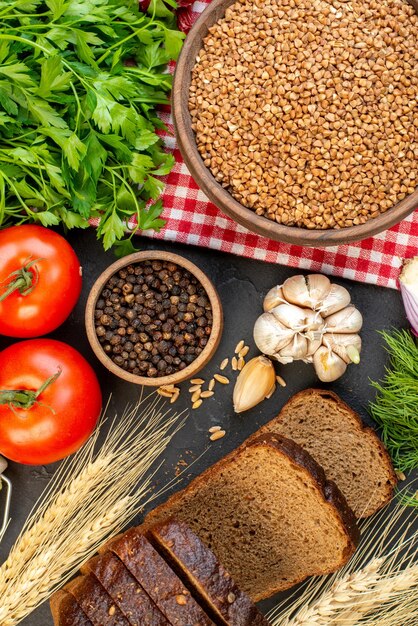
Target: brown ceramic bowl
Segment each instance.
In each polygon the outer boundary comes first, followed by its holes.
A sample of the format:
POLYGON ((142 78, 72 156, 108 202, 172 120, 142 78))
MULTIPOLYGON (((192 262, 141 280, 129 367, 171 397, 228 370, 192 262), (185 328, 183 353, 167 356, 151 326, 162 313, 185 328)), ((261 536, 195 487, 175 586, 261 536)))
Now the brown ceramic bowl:
MULTIPOLYGON (((177 64, 174 80, 172 99, 172 109, 177 140, 183 158, 195 181, 211 201, 220 209, 234 220, 251 231, 271 239, 297 245, 317 247, 334 246, 361 240, 383 231, 398 223, 418 207, 418 189, 395 206, 375 218, 369 220, 363 224, 342 229, 314 230, 281 225, 255 213, 238 202, 218 183, 204 164, 197 148, 188 107, 188 98, 191 79, 191 72, 198 54, 202 47, 203 40, 212 25, 224 16, 226 9, 236 0, 213 0, 195 23, 187 37, 177 64)), ((418 13, 418 0, 409 1, 418 13)))
POLYGON ((178 255, 162 251, 142 251, 125 257, 110 265, 96 280, 90 292, 87 302, 85 314, 85 322, 88 340, 96 356, 107 369, 117 376, 129 382, 140 385, 158 387, 162 385, 175 384, 193 377, 210 361, 218 346, 222 335, 223 325, 223 316, 221 302, 218 294, 209 278, 195 265, 185 258, 178 255), (207 344, 201 353, 190 365, 183 369, 170 375, 152 378, 133 374, 117 366, 105 353, 98 339, 95 331, 94 316, 97 301, 108 279, 121 269, 131 264, 136 264, 146 260, 156 260, 172 262, 189 271, 201 284, 205 290, 211 304, 213 317, 212 330, 207 344))

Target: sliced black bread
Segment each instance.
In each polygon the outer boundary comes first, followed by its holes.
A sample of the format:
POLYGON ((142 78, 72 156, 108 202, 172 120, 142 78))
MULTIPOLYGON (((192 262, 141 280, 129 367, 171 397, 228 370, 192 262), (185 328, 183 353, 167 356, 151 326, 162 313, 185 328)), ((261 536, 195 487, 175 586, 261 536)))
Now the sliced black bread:
POLYGON ((73 596, 65 590, 59 590, 53 594, 50 600, 50 607, 53 619, 54 626, 92 626, 92 624, 73 596))
POLYGON ((91 574, 95 576, 132 626, 166 626, 170 624, 148 595, 119 559, 114 553, 109 552, 99 556, 95 557, 86 562, 81 569, 82 574, 91 574))
POLYGON ((184 522, 172 519, 165 523, 156 525, 151 528, 148 535, 156 548, 172 566, 188 587, 192 589, 203 605, 207 604, 221 626, 268 626, 269 622, 258 610, 247 594, 240 590, 230 575, 220 563, 214 554, 184 522))
POLYGON ((144 524, 148 531, 153 524, 163 522, 173 517, 185 522, 214 553, 242 590, 255 601, 266 598, 303 580, 308 576, 330 573, 344 565, 354 551, 359 537, 354 516, 336 485, 326 480, 324 472, 308 453, 295 443, 279 435, 267 434, 255 439, 248 445, 233 452, 192 481, 188 487, 175 495, 148 515, 144 524))
POLYGON ((64 590, 72 595, 91 622, 93 626, 130 626, 128 621, 116 605, 96 578, 90 575, 79 576, 65 585, 64 590))
POLYGON ((201 608, 180 579, 155 549, 144 535, 141 528, 132 528, 125 533, 115 538, 103 546, 99 552, 103 553, 108 549, 118 557, 157 606, 160 611, 173 626, 208 626, 213 624, 205 611, 201 608))
POLYGON ((380 439, 372 429, 364 426, 360 417, 333 392, 319 389, 308 389, 293 396, 282 409, 278 416, 260 429, 255 436, 269 432, 282 434, 302 446, 324 469, 327 479, 334 481, 344 495, 349 505, 358 518, 368 517, 384 506, 391 500, 397 480, 390 458, 380 439))

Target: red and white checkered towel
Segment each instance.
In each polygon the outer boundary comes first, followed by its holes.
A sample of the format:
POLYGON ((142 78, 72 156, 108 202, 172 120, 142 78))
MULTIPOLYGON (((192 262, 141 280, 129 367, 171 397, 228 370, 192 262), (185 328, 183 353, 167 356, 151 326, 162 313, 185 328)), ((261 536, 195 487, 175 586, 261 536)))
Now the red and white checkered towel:
MULTIPOLYGON (((196 245, 255 259, 328 274, 387 287, 395 288, 402 259, 418 254, 418 210, 398 225, 376 236, 354 244, 318 249, 302 247, 278 242, 256 235, 234 222, 211 203, 193 180, 183 161, 172 136, 165 136, 165 142, 168 148, 173 151, 176 161, 174 169, 166 178, 166 186, 162 196, 166 226, 160 233, 143 233, 155 238, 196 245)), ((179 10, 179 26, 186 31, 210 1, 196 2, 190 6, 182 6, 179 10)), ((173 125, 169 112, 163 112, 162 117, 172 133, 173 125)), ((180 4, 188 4, 184 0, 180 4)))

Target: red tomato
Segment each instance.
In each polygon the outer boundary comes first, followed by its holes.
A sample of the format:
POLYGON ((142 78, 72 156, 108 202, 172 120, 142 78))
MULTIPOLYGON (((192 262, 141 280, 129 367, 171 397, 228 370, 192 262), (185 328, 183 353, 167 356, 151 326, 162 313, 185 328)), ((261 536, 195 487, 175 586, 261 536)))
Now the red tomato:
POLYGON ((34 225, 22 225, 0 230, 0 334, 22 338, 35 337, 49 333, 62 324, 72 311, 80 295, 82 282, 80 264, 74 251, 64 238, 55 232, 43 227, 34 225), (5 297, 11 281, 18 278, 20 287, 5 297), (17 274, 23 268, 24 276, 32 283, 27 287, 21 272, 17 274))
POLYGON ((32 465, 52 463, 76 451, 88 438, 94 429, 100 414, 102 402, 101 390, 94 371, 84 358, 72 347, 62 342, 50 339, 34 339, 20 342, 7 348, 0 353, 0 454, 17 462, 32 465), (30 408, 19 408, 19 400, 25 404, 28 393, 10 396, 9 390, 36 392, 51 378, 59 374, 37 397, 30 408))

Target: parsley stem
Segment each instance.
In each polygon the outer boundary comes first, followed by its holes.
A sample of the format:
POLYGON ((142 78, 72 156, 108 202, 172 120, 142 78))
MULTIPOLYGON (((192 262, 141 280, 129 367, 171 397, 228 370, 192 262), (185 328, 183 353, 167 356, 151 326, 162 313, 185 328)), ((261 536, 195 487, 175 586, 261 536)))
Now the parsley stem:
POLYGON ((46 54, 46 55, 50 55, 50 51, 44 47, 32 41, 20 36, 3 34, 0 33, 0 40, 11 41, 18 41, 31 46, 40 50, 46 54))
POLYGON ((21 196, 15 186, 11 179, 3 173, 2 172, 3 177, 8 183, 9 185, 13 190, 16 196, 19 200, 27 212, 29 214, 32 216, 36 215, 34 213, 26 203, 21 196))
MULTIPOLYGON (((125 43, 131 39, 137 36, 137 34, 149 26, 146 25, 136 30, 132 33, 121 40, 116 42, 108 48, 104 54, 96 61, 98 65, 106 59, 112 50, 116 47, 120 47, 125 43)), ((143 22, 145 18, 144 18, 140 21, 143 22)))

